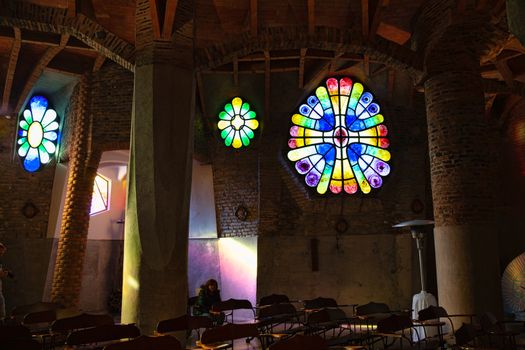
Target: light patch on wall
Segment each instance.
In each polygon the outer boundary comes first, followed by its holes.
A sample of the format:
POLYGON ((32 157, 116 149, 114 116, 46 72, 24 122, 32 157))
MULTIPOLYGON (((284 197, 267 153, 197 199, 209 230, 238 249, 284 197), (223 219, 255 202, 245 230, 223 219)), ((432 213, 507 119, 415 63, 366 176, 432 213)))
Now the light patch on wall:
MULTIPOLYGON (((220 268, 221 282, 221 295, 224 300, 231 298, 240 299, 247 299, 251 301, 252 305, 255 305, 256 301, 257 267, 257 237, 238 237, 234 238, 223 238, 219 239, 220 268)), ((253 313, 248 310, 241 310, 235 312, 235 318, 239 320, 253 320, 253 313)))
POLYGON ((139 290, 140 285, 138 281, 133 277, 129 275, 128 275, 126 279, 125 279, 127 283, 131 288, 135 290, 139 290))

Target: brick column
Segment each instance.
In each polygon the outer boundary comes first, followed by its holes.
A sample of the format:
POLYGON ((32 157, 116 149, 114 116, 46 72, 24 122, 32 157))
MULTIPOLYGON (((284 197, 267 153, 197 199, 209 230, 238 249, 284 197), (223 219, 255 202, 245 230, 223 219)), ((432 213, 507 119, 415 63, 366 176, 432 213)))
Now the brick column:
POLYGON ((185 314, 188 295, 187 273, 188 226, 193 144, 194 97, 194 75, 191 63, 182 62, 178 59, 191 51, 191 47, 174 49, 174 43, 155 41, 151 29, 151 12, 148 0, 138 0, 137 5, 136 39, 137 51, 134 84, 131 149, 129 168, 124 250, 122 323, 135 322, 145 334, 151 334, 160 320, 185 314))
POLYGON ((450 30, 450 35, 445 35, 427 50, 426 64, 427 78, 424 84, 427 109, 428 132, 435 228, 435 247, 439 303, 451 314, 493 312, 500 315, 501 307, 497 229, 495 219, 495 194, 498 178, 494 175, 497 162, 493 142, 496 127, 485 118, 484 107, 484 97, 479 69, 479 58, 459 30, 450 30))
POLYGON ((89 77, 84 76, 78 86, 78 92, 74 107, 74 122, 72 135, 71 154, 69 162, 69 171, 66 196, 62 220, 51 295, 52 301, 59 303, 67 307, 78 307, 82 276, 83 266, 90 216, 89 216, 94 180, 100 160, 101 154, 100 150, 93 150, 91 141, 92 117, 90 107, 89 77))

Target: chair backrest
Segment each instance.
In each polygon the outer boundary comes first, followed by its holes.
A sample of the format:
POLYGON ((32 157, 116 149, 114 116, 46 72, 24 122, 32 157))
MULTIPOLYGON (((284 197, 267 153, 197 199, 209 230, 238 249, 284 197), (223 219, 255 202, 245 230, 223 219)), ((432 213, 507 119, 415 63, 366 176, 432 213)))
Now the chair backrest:
POLYGON ((105 314, 96 315, 83 313, 79 315, 56 320, 52 323, 51 328, 52 332, 63 333, 68 332, 74 330, 98 326, 105 325, 113 325, 114 321, 111 315, 105 314))
POLYGON ((255 324, 227 324, 225 325, 208 329, 204 331, 201 337, 201 342, 204 344, 210 344, 219 342, 232 341, 236 339, 243 338, 259 337, 259 332, 255 324))
POLYGON ((408 315, 392 315, 384 319, 378 321, 377 326, 377 331, 380 333, 392 333, 408 329, 413 327, 413 323, 408 315))
POLYGON ((36 302, 36 303, 24 305, 17 306, 11 310, 11 316, 16 318, 18 317, 22 317, 30 313, 38 312, 43 311, 56 310, 62 308, 60 304, 48 302, 36 302))
POLYGON ((466 345, 472 341, 476 338, 477 334, 476 330, 474 326, 470 324, 463 323, 461 327, 455 332, 455 336, 456 344, 459 346, 466 345))
POLYGON ((391 313, 390 309, 387 304, 383 303, 369 302, 369 303, 362 305, 357 306, 356 309, 356 315, 358 316, 362 316, 374 314, 387 313, 391 313))
POLYGON ((272 295, 265 296, 260 299, 259 304, 260 307, 268 305, 283 303, 288 303, 290 302, 289 297, 283 294, 270 294, 272 295))
POLYGON ((35 340, 30 338, 31 339, 23 339, 9 340, 1 343, 0 349, 5 350, 41 350, 42 346, 39 342, 35 340))
POLYGON ((330 307, 338 307, 337 301, 335 299, 331 298, 318 297, 318 298, 303 301, 304 305, 304 308, 308 310, 325 308, 330 307))
POLYGON ((120 340, 123 339, 132 339, 140 336, 140 331, 134 324, 122 325, 116 325, 102 325, 89 328, 86 328, 74 331, 69 334, 66 340, 66 345, 74 346, 97 343, 120 340))
POLYGON ((278 316, 285 315, 295 315, 297 312, 296 308, 292 304, 288 303, 280 303, 278 304, 271 304, 267 306, 258 309, 258 318, 261 319, 278 316))
POLYGON ((104 350, 182 350, 182 346, 176 338, 167 335, 163 336, 155 337, 151 337, 142 335, 132 340, 118 343, 111 344, 105 347, 104 346, 104 350))
POLYGON ((156 332, 161 334, 171 332, 185 330, 190 330, 204 328, 211 328, 213 325, 211 318, 204 316, 198 316, 182 315, 182 316, 175 318, 159 321, 156 328, 156 332))
POLYGON ((48 310, 32 312, 29 313, 24 316, 22 322, 25 325, 29 325, 46 323, 50 323, 56 320, 57 317, 55 308, 52 310, 48 310))
POLYGON ((218 312, 226 311, 230 310, 247 309, 253 310, 253 307, 250 301, 245 299, 232 299, 232 298, 225 301, 218 302, 213 305, 212 306, 212 310, 218 312))
POLYGON ((317 335, 302 335, 298 334, 286 340, 278 342, 269 347, 270 350, 324 350, 328 349, 328 345, 326 340, 321 337, 317 335))
POLYGON ((489 312, 486 312, 480 316, 480 323, 483 331, 486 332, 499 331, 503 330, 503 329, 497 319, 493 314, 489 312))
POLYGON ((31 334, 29 329, 21 325, 10 325, 8 326, 0 326, 0 344, 6 341, 10 340, 31 339, 31 334))
POLYGON ((418 320, 421 321, 425 321, 433 319, 449 317, 447 312, 443 307, 430 305, 432 306, 430 306, 418 312, 418 320))

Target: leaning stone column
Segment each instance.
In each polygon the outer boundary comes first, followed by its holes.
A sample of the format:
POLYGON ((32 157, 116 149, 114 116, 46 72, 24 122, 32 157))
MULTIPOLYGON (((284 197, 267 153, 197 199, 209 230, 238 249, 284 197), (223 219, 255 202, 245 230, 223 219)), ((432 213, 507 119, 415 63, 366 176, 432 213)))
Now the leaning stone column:
MULTIPOLYGON (((192 164, 194 105, 194 74, 190 63, 183 64, 177 59, 187 51, 175 51, 173 43, 154 41, 148 0, 138 0, 137 7, 136 43, 137 47, 132 124, 131 152, 128 176, 128 188, 124 248, 122 323, 135 322, 144 334, 151 334, 159 320, 186 314, 187 297, 187 262, 189 206, 192 164)), ((181 49, 191 51, 191 47, 181 49)))
POLYGON ((100 151, 93 148, 91 131, 92 127, 92 118, 90 107, 89 77, 84 76, 79 83, 73 104, 74 121, 72 134, 66 197, 64 207, 61 226, 51 294, 52 301, 67 307, 78 307, 82 278, 83 264, 86 246, 90 218, 89 214, 92 197, 93 185, 101 155, 100 151))
POLYGON ((494 144, 495 127, 484 116, 484 97, 478 57, 467 37, 471 32, 462 27, 449 30, 427 50, 426 67, 427 78, 424 84, 427 109, 428 132, 435 228, 435 246, 439 303, 451 314, 493 312, 499 315, 501 311, 501 301, 497 230, 495 218, 495 191, 498 179, 495 175, 496 158, 494 144))

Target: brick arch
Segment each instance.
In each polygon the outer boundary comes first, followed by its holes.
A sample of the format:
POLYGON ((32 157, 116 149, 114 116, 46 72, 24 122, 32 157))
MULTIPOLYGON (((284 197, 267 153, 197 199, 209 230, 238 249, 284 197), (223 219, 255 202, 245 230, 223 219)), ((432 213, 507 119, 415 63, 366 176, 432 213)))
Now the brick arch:
POLYGON ((422 69, 421 62, 417 53, 407 48, 379 37, 375 39, 374 43, 364 43, 361 38, 352 36, 352 31, 342 30, 337 28, 319 27, 314 35, 308 35, 303 28, 295 27, 272 27, 261 31, 257 38, 253 38, 248 32, 241 34, 233 39, 228 40, 210 47, 198 50, 196 57, 198 69, 207 69, 214 68, 233 61, 233 58, 267 50, 282 50, 308 48, 316 49, 331 50, 338 52, 360 54, 367 54, 371 58, 397 70, 406 71, 412 78, 416 79, 422 75, 422 69))

